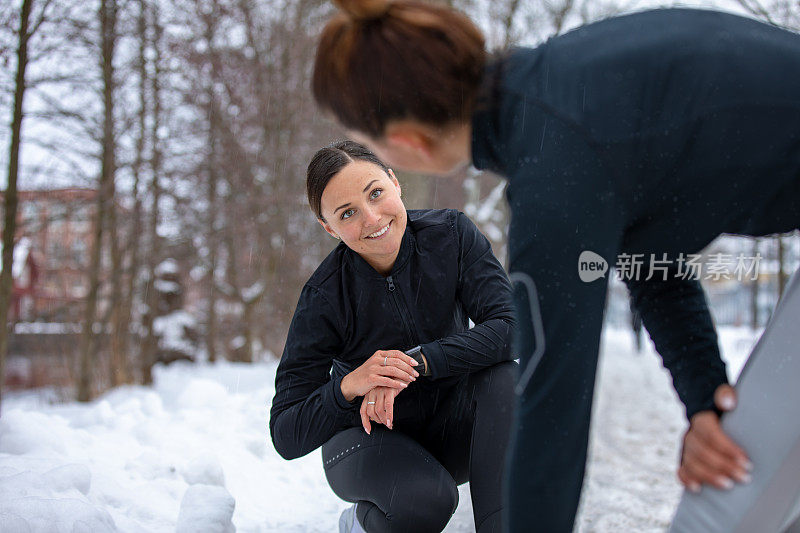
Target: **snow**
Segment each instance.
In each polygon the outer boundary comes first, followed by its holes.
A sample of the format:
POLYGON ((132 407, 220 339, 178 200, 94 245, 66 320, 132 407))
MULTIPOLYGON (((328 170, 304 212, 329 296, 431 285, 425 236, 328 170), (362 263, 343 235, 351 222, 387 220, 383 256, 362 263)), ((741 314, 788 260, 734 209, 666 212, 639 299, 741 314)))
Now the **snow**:
POLYGON ((162 279, 156 279, 154 282, 154 287, 156 291, 167 294, 172 293, 176 293, 176 294, 181 292, 181 288, 179 284, 173 281, 166 280, 162 279))
POLYGON ((179 273, 179 269, 178 265, 176 261, 172 259, 166 259, 157 265, 154 272, 157 277, 161 277, 167 275, 176 275, 179 273))
MULTIPOLYGON (((27 393, 6 395, 0 425, 0 521, 3 531, 59 532, 86 531, 162 532, 187 531, 237 532, 335 532, 339 513, 349 505, 336 497, 326 483, 319 450, 294 461, 283 460, 272 447, 268 434, 268 410, 274 390, 276 362, 249 365, 236 363, 198 364, 179 363, 156 367, 154 387, 126 386, 110 391, 92 403, 49 405, 27 393)), ((649 345, 641 354, 634 353, 632 335, 625 329, 608 328, 604 333, 591 440, 590 461, 578 523, 580 532, 665 531, 681 493, 675 475, 679 440, 685 425, 682 410, 655 353, 649 345)), ((720 340, 733 377, 738 373, 756 336, 744 329, 721 328, 720 340)), ((460 504, 445 532, 474 532, 468 485, 459 488, 460 504)))
POLYGON ((102 506, 90 501, 87 496, 90 490, 91 473, 84 464, 61 464, 39 460, 23 460, 16 462, 21 471, 15 472, 13 468, 0 467, 0 524, 3 524, 3 531, 15 532, 36 531, 70 532, 77 531, 95 532, 114 531, 116 527, 111 516, 102 506))
POLYGON ((218 458, 214 454, 206 453, 198 456, 189 462, 181 473, 186 481, 191 484, 213 485, 225 488, 224 472, 218 458))
POLYGON ((30 322, 19 322, 14 325, 14 332, 17 334, 60 334, 79 333, 83 330, 81 324, 73 323, 30 322))
MULTIPOLYGON (((682 491, 675 474, 679 458, 679 443, 687 424, 668 373, 662 368, 660 359, 649 342, 640 355, 635 353, 633 335, 627 329, 606 329, 603 338, 603 349, 598 370, 598 389, 594 406, 589 463, 581 508, 579 532, 608 532, 623 531, 654 532, 667 530, 682 491)), ((736 379, 757 337, 747 329, 724 327, 719 330, 722 350, 728 366, 729 378, 736 379)))
POLYGON ((475 213, 475 218, 478 223, 484 224, 491 220, 492 216, 498 211, 498 206, 502 201, 504 197, 503 195, 506 186, 506 182, 502 181, 494 187, 485 200, 481 202, 480 206, 475 213))
MULTIPOLYGON (((22 237, 14 246, 12 265, 12 277, 15 279, 19 279, 23 274, 24 270, 31 248, 31 241, 26 237, 22 237)), ((2 255, 3 246, 1 241, 0 244, 0 255, 2 255)), ((0 270, 2 270, 2 264, 0 264, 0 270)))
POLYGON ((231 520, 235 506, 235 500, 224 487, 199 484, 189 487, 183 497, 177 522, 176 533, 196 533, 200 531, 208 533, 232 533, 236 530, 231 520))
POLYGON ((251 286, 243 289, 241 293, 242 298, 245 303, 251 303, 261 296, 264 292, 265 288, 265 284, 261 281, 258 281, 251 286))
POLYGON ((234 349, 238 349, 243 348, 246 344, 246 339, 245 337, 240 335, 233 338, 230 342, 230 347, 234 349))
POLYGON ((162 349, 175 351, 186 354, 191 354, 195 349, 192 343, 186 336, 186 329, 190 330, 196 328, 196 321, 194 317, 187 312, 182 310, 178 310, 163 316, 156 317, 153 322, 154 333, 160 337, 159 344, 162 349))

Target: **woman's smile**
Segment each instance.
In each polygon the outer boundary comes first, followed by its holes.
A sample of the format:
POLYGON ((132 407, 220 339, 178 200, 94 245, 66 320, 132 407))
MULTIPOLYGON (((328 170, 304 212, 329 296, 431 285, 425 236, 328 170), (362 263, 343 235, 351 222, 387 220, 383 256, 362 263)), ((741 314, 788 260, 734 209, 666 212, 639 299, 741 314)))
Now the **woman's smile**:
POLYGON ((366 236, 365 238, 373 240, 382 238, 389 230, 392 223, 391 221, 379 230, 366 236))

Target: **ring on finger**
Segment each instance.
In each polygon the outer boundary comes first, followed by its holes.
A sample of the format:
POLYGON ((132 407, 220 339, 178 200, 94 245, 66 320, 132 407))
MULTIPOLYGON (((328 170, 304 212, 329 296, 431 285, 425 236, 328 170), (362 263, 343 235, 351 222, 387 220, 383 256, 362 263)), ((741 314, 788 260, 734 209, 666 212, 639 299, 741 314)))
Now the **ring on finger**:
POLYGON ((374 401, 368 401, 367 404, 369 405, 373 405, 377 403, 374 401))
POLYGON ((387 364, 388 356, 385 356, 384 361, 382 366, 387 366, 387 364))

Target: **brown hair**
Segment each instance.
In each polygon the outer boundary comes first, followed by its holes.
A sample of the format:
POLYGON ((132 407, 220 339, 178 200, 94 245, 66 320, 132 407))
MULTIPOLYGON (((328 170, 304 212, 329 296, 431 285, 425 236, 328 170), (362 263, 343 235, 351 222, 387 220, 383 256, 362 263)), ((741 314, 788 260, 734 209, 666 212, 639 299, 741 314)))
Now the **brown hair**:
POLYGON ((376 155, 363 145, 349 140, 345 140, 333 143, 317 151, 308 166, 307 173, 307 193, 309 205, 317 217, 324 221, 321 211, 321 197, 329 181, 348 164, 356 160, 367 161, 378 166, 389 176, 389 169, 376 155))
POLYGON ((471 114, 486 60, 483 34, 465 15, 444 7, 408 0, 334 0, 342 11, 326 24, 318 46, 312 82, 313 95, 320 107, 333 113, 344 126, 377 138, 382 137, 387 122, 396 119, 410 118, 434 125, 445 125, 453 121, 467 120, 471 114))

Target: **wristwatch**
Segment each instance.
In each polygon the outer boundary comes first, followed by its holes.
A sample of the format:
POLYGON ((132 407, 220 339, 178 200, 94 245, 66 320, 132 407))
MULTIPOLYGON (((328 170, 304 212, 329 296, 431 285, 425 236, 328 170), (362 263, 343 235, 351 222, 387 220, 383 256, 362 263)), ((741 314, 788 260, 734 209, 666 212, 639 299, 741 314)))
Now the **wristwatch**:
POLYGON ((423 354, 421 350, 421 346, 417 346, 404 352, 406 354, 413 358, 413 359, 419 363, 416 369, 423 376, 429 376, 431 375, 429 367, 426 359, 423 354))

